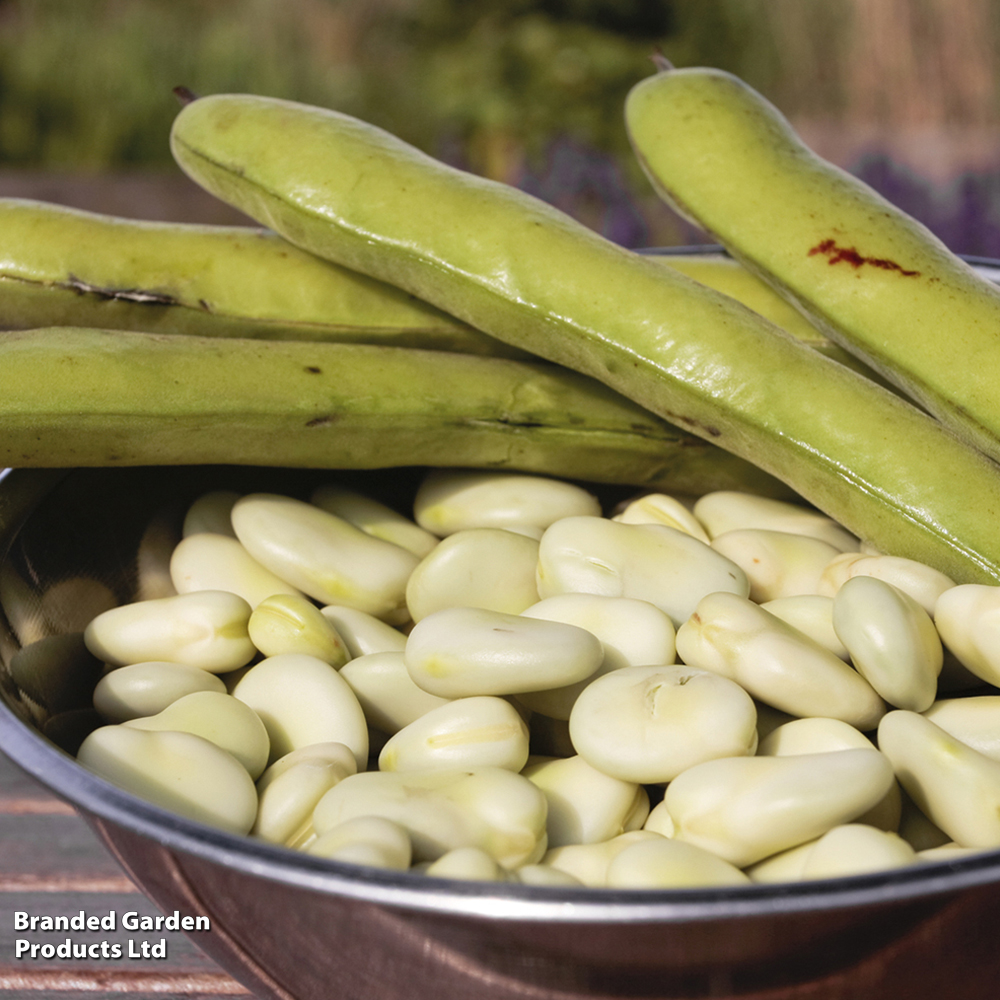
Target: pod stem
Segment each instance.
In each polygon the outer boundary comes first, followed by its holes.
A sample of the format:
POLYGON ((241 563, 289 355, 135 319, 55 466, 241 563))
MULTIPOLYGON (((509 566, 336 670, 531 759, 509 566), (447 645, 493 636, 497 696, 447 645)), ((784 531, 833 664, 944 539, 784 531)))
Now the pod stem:
POLYGON ((184 85, 173 87, 172 92, 182 106, 186 106, 197 99, 198 95, 184 85))
POLYGON ((674 65, 665 55, 661 49, 657 47, 650 57, 658 72, 667 72, 676 69, 674 65))

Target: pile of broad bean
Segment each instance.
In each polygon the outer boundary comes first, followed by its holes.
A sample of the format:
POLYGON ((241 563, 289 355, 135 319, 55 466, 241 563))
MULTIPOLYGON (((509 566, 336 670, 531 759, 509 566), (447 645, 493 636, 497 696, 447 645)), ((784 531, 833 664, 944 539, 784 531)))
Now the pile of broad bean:
POLYGON ((580 486, 538 476, 438 470, 428 473, 414 500, 413 519, 335 484, 317 489, 307 501, 269 494, 208 493, 191 506, 169 566, 175 594, 100 613, 84 633, 88 649, 108 665, 94 693, 94 707, 107 723, 84 740, 78 759, 93 772, 151 802, 213 826, 336 860, 454 878, 622 888, 698 887, 824 878, 910 865, 1000 846, 1000 693, 1000 587, 961 585, 923 564, 870 551, 830 519, 807 507, 726 491, 689 499, 647 493, 608 513, 580 486))

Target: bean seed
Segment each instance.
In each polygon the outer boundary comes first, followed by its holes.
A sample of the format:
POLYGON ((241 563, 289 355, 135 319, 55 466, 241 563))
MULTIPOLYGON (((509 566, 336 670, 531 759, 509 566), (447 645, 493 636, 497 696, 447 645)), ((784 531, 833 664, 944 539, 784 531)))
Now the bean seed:
POLYGON ((207 590, 219 590, 239 594, 253 609, 265 598, 275 594, 301 595, 300 591, 263 566, 251 556, 237 539, 223 535, 201 532, 190 535, 177 545, 170 560, 171 579, 178 593, 188 593, 207 590))
POLYGON ((285 755, 274 762, 261 776, 257 783, 259 803, 252 834, 270 842, 301 848, 316 838, 312 824, 312 813, 320 798, 331 788, 349 775, 357 772, 357 763, 351 750, 344 744, 332 742, 310 745, 285 755))
POLYGON ((336 670, 322 660, 302 654, 284 654, 265 659, 250 668, 234 689, 233 696, 245 703, 259 715, 267 730, 271 746, 270 758, 272 762, 292 751, 315 743, 340 742, 350 746, 360 771, 367 766, 368 732, 363 712, 351 688, 336 670))
POLYGON ((132 719, 153 716, 183 696, 198 691, 226 692, 226 686, 219 677, 199 668, 177 663, 161 661, 150 661, 121 667, 104 675, 95 687, 93 697, 95 710, 108 722, 119 723, 132 719))
POLYGON ((738 684, 709 671, 678 665, 622 668, 593 682, 580 694, 569 720, 570 736, 577 752, 595 769, 622 780, 640 783, 666 783, 700 761, 754 753, 757 743, 756 714, 752 699, 738 684))
POLYGON ((417 772, 366 772, 346 778, 323 796, 313 813, 313 822, 319 836, 346 819, 374 815, 390 819, 402 825, 409 833, 415 861, 433 861, 454 848, 471 846, 483 849, 507 869, 540 861, 545 851, 546 799, 528 779, 498 767, 458 771, 437 769, 417 772))
POLYGON ((1000 587, 972 584, 954 587, 942 593, 938 599, 933 612, 935 624, 942 640, 964 666, 979 678, 995 686, 1000 686, 1000 587))
POLYGON ((191 593, 128 604, 106 611, 92 620, 83 633, 88 649, 100 659, 117 666, 153 660, 162 660, 185 663, 217 674, 240 668, 257 653, 246 630, 252 608, 244 599, 232 593, 221 591, 200 591, 191 593))
POLYGON ((650 493, 629 502, 611 520, 628 524, 659 524, 680 530, 708 544, 711 540, 703 527, 688 507, 673 497, 659 493, 650 493))
POLYGON ((261 775, 268 761, 270 746, 267 730, 257 714, 245 704, 229 694, 210 691, 200 691, 183 696, 153 716, 131 720, 122 724, 128 727, 148 731, 165 731, 186 732, 203 737, 234 756, 255 780, 261 775))
POLYGON ((749 582, 741 569, 700 541, 683 532, 660 525, 624 524, 597 517, 566 517, 551 526, 541 540, 538 556, 538 590, 542 599, 570 592, 588 593, 645 600, 663 610, 677 626, 689 617, 701 597, 717 591, 726 591, 746 596, 749 592, 749 582))
POLYGON ((626 666, 653 664, 667 664, 675 662, 675 630, 668 616, 649 602, 590 594, 563 594, 538 602, 523 612, 523 616, 574 625, 585 629, 595 635, 603 646, 604 658, 598 670, 590 677, 571 685, 546 691, 521 693, 517 698, 533 711, 568 720, 574 703, 585 686, 602 675, 626 666))
POLYGON ((548 804, 547 834, 549 846, 553 848, 571 844, 598 843, 642 826, 649 812, 649 796, 640 785, 609 776, 593 767, 578 755, 564 759, 554 759, 529 765, 522 773, 545 793, 548 804))
POLYGON ((712 539, 730 530, 747 529, 759 529, 794 533, 820 539, 844 552, 858 550, 859 541, 831 518, 801 505, 733 491, 717 491, 703 495, 694 505, 694 513, 712 539))
POLYGON ((409 551, 419 558, 425 557, 438 544, 438 538, 388 506, 354 491, 337 486, 329 485, 315 489, 310 497, 310 503, 349 522, 372 536, 397 545, 409 551))
POLYGON ((935 699, 938 678, 943 664, 943 652, 940 638, 928 613, 910 595, 875 577, 857 576, 846 581, 834 597, 833 623, 838 636, 846 647, 857 670, 888 703, 897 707, 919 712, 929 708, 935 699))
POLYGON ((215 490, 202 495, 194 501, 188 509, 183 524, 182 533, 184 537, 203 532, 227 536, 236 538, 231 521, 231 511, 241 494, 228 490, 215 490))
POLYGON ((410 771, 434 768, 457 768, 500 767, 519 773, 528 759, 528 728, 514 707, 502 698, 486 696, 455 699, 431 710, 395 733, 385 745, 379 756, 379 769, 383 771, 410 771))
POLYGON ((760 529, 736 529, 716 536, 711 542, 712 548, 739 566, 746 574, 750 582, 750 600, 761 603, 781 598, 817 593, 820 579, 825 568, 839 552, 837 548, 820 539, 794 533, 760 529))
POLYGON ((709 850, 740 868, 819 836, 835 826, 850 822, 880 801, 892 784, 892 767, 884 755, 873 749, 853 749, 786 757, 743 757, 712 760, 690 767, 669 784, 664 800, 675 825, 675 837, 709 850))
POLYGON ((321 609, 322 614, 330 621, 345 643, 351 658, 377 652, 402 651, 405 647, 406 637, 403 633, 375 617, 357 609, 338 605, 327 605, 321 609))
POLYGON ((845 553, 834 558, 824 572, 820 582, 819 592, 832 597, 848 579, 858 576, 870 576, 891 584, 909 595, 929 614, 933 615, 937 600, 946 591, 955 586, 955 581, 946 575, 924 564, 914 560, 886 555, 868 555, 860 553, 845 553))
POLYGON ((446 538, 413 570, 406 587, 406 604, 413 620, 417 622, 438 611, 459 606, 472 606, 516 615, 538 601, 536 578, 539 543, 532 538, 499 528, 473 528, 459 531, 446 538))
POLYGON ((417 492, 414 504, 415 515, 419 525, 434 534, 443 537, 471 528, 501 528, 532 526, 544 529, 560 518, 582 514, 600 515, 600 507, 596 499, 584 489, 557 479, 503 472, 480 472, 461 470, 434 470, 427 475, 417 492))
POLYGON ((449 704, 449 699, 439 697, 426 691, 414 682, 406 668, 403 651, 390 651, 359 656, 346 663, 339 674, 352 688, 371 726, 390 736, 396 733, 434 709, 449 704))
POLYGON ((878 738, 880 749, 890 760, 900 782, 922 812, 954 841, 964 847, 1000 847, 1000 763, 966 745, 929 720, 914 712, 900 710, 888 713, 879 725, 878 738))
POLYGON ((609 888, 657 889, 674 888, 697 888, 717 886, 731 886, 748 884, 751 880, 736 867, 708 851, 683 841, 658 838, 631 844, 615 856, 608 865, 605 882, 609 888))
POLYGON ((253 494, 241 498, 234 506, 232 514, 233 526, 240 541, 257 561, 308 595, 326 604, 345 604, 387 620, 405 620, 405 583, 419 560, 410 552, 394 544, 372 537, 348 522, 314 506, 288 497, 266 494, 253 494))
POLYGON ((677 653, 688 665, 714 671, 735 681, 756 698, 798 717, 817 716, 838 718, 862 730, 873 728, 886 710, 884 703, 867 681, 831 652, 747 599, 732 594, 716 593, 703 598, 693 616, 677 631, 677 653))
POLYGON ((228 753, 204 738, 185 732, 150 732, 123 726, 107 726, 94 731, 83 742, 77 756, 79 762, 100 777, 146 801, 190 819, 234 833, 245 834, 252 828, 257 809, 257 797, 253 782, 244 766, 228 753))
POLYGON ((488 694, 500 695, 547 689, 577 682, 592 675, 603 661, 603 649, 599 640, 591 633, 575 626, 471 607, 455 607, 437 612, 419 621, 408 637, 404 658, 411 677, 418 686, 441 697, 454 698, 488 694))
POLYGON ((364 816, 345 821, 330 829, 311 843, 307 849, 310 854, 344 862, 397 870, 405 870, 410 866, 412 853, 409 835, 403 826, 383 817, 375 816, 364 816))
POLYGON ((346 645, 331 621, 312 603, 300 595, 276 593, 262 600, 255 608, 248 621, 248 632, 257 649, 267 657, 287 653, 300 653, 316 657, 336 668, 347 662, 349 655, 346 645))

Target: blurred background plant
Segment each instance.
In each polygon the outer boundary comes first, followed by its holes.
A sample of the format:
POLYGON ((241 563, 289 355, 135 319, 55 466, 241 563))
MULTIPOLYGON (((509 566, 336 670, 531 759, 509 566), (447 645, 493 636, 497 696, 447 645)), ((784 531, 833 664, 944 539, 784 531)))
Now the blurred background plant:
MULTIPOLYGON (((364 117, 458 166, 529 189, 627 246, 695 242, 705 237, 658 204, 629 151, 620 109, 629 87, 653 70, 649 55, 659 47, 677 65, 708 64, 734 71, 771 98, 822 154, 856 172, 924 221, 960 252, 1000 255, 1000 99, 998 93, 1000 6, 991 0, 490 0, 473 3, 460 0, 0 0, 0 193, 47 191, 97 190, 97 178, 110 175, 126 186, 147 181, 184 185, 171 163, 167 139, 177 107, 170 90, 181 83, 198 92, 247 91, 319 104, 364 117)), ((177 210, 155 199, 134 214, 172 216, 177 210)))

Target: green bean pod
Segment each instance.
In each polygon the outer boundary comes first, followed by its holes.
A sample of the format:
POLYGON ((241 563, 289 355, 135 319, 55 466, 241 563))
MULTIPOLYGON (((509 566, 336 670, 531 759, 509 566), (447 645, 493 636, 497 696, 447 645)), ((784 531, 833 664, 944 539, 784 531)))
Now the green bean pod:
POLYGON ((521 354, 403 291, 306 253, 271 232, 255 227, 193 225, 129 220, 35 201, 0 198, 0 329, 25 329, 64 325, 207 336, 369 343, 504 356, 521 354))
POLYGON ((420 465, 517 469, 609 483, 666 486, 682 492, 698 492, 720 483, 764 494, 788 494, 783 486, 753 466, 676 429, 594 381, 544 363, 380 346, 213 338, 69 328, 0 333, 0 465, 30 467, 196 464, 225 464, 354 469, 420 465))
POLYGON ((735 76, 713 68, 670 69, 648 78, 634 87, 626 103, 626 123, 639 160, 661 196, 716 237, 731 253, 802 308, 839 343, 881 373, 957 433, 994 458, 1000 460, 1000 410, 995 378, 1000 359, 1000 290, 956 256, 926 228, 857 179, 812 153, 777 108, 735 76))
POLYGON ((1000 471, 905 401, 799 343, 742 305, 659 264, 616 246, 549 206, 521 192, 443 165, 383 131, 336 112, 248 95, 220 95, 195 100, 181 111, 172 130, 172 151, 184 170, 201 185, 310 251, 404 288, 504 341, 593 376, 669 420, 766 469, 856 534, 883 550, 929 563, 958 580, 1000 581, 1000 538, 993 527, 1000 499, 1000 471))
POLYGON ((691 252, 656 254, 650 255, 656 260, 704 284, 736 299, 814 349, 883 385, 889 385, 884 378, 834 341, 804 315, 802 311, 776 292, 770 285, 734 259, 722 253, 691 252))

